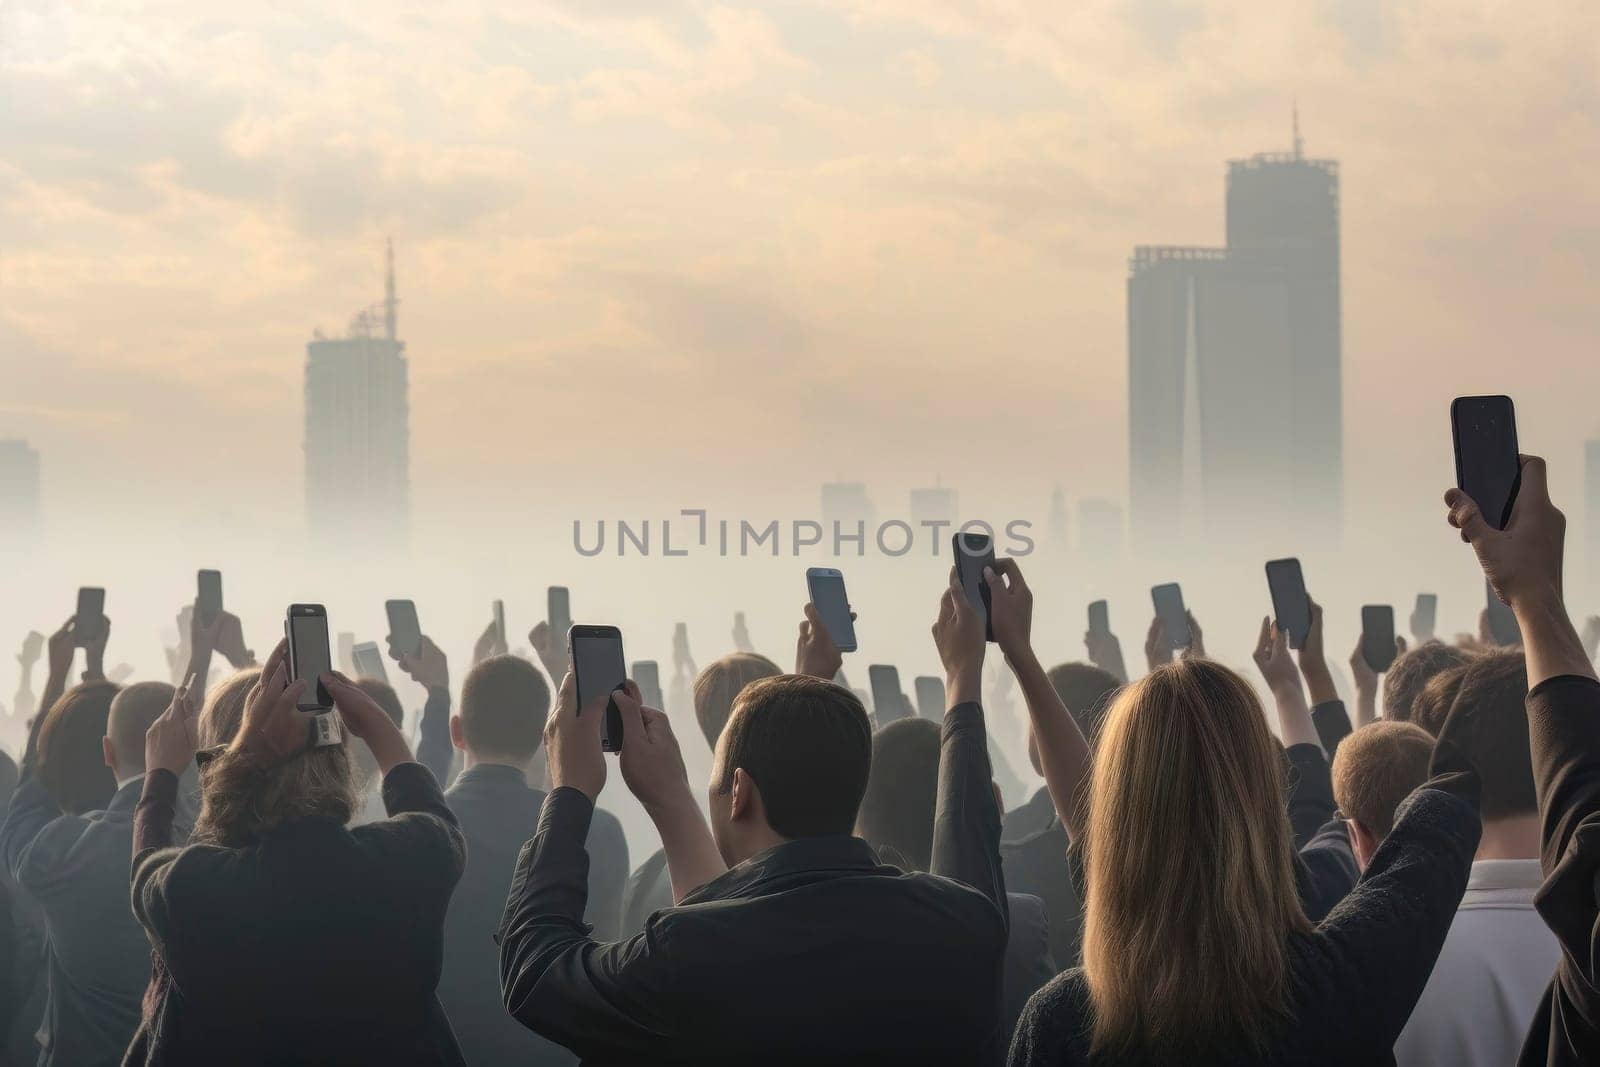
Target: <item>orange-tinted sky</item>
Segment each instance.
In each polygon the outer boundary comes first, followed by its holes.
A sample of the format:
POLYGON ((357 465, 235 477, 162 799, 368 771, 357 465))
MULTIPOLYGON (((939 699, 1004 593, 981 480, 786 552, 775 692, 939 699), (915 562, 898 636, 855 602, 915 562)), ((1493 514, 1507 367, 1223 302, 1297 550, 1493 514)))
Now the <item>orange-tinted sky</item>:
POLYGON ((985 485, 1041 503, 1056 481, 1072 495, 1124 493, 1125 260, 1134 243, 1219 243, 1225 159, 1288 146, 1291 102, 1298 100, 1308 152, 1342 161, 1347 465, 1352 514, 1435 519, 1436 490, 1449 480, 1446 402, 1458 392, 1509 391, 1518 397, 1526 445, 1556 455, 1557 488, 1575 492, 1577 443, 1599 429, 1600 9, 1589 0, 1263 3, 1259 0, 784 0, 751 4, 632 0, 427 4, 10 2, 0 17, 0 436, 27 435, 45 454, 48 493, 65 508, 103 487, 168 495, 201 478, 240 482, 298 509, 303 343, 381 295, 381 240, 392 232, 399 248, 402 332, 411 350, 417 505, 592 491, 719 499, 813 487, 827 476, 865 477, 896 492, 941 475, 970 493, 985 485))

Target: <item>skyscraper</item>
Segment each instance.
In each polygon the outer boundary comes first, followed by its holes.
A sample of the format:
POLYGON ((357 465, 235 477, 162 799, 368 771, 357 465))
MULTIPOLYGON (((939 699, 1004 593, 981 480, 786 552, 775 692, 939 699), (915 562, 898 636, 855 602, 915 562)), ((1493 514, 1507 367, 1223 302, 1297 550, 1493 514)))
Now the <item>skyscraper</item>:
POLYGON ((307 524, 316 538, 333 543, 355 535, 364 546, 397 547, 406 542, 409 516, 409 436, 408 373, 404 342, 397 338, 397 308, 392 243, 386 247, 386 288, 384 301, 356 313, 344 337, 331 339, 317 335, 308 343, 305 382, 305 443, 307 524))
POLYGON ((1264 518, 1308 541, 1336 543, 1342 526, 1342 423, 1338 164, 1304 157, 1297 121, 1292 152, 1265 153, 1228 163, 1225 247, 1136 247, 1128 281, 1130 484, 1131 526, 1136 544, 1162 543, 1185 533, 1219 538, 1251 531, 1264 518))
POLYGON ((0 539, 9 540, 26 538, 36 530, 40 511, 41 482, 39 453, 23 439, 0 440, 0 539))
POLYGON ((937 486, 911 489, 909 496, 909 515, 911 524, 918 527, 922 523, 944 523, 954 525, 959 522, 958 494, 955 489, 937 486))

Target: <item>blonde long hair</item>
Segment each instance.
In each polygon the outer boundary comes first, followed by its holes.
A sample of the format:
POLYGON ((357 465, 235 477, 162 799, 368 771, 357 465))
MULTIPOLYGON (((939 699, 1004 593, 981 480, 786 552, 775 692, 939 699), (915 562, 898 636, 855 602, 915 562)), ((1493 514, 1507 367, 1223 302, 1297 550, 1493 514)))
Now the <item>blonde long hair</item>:
POLYGON ((1288 1017, 1289 935, 1312 929, 1297 898, 1291 831, 1285 808, 1286 768, 1252 688, 1235 673, 1213 662, 1190 658, 1159 669, 1121 692, 1108 714, 1094 761, 1084 846, 1087 884, 1082 959, 1094 1013, 1092 1045, 1096 1051, 1176 1054, 1230 1039, 1259 1044, 1288 1017))

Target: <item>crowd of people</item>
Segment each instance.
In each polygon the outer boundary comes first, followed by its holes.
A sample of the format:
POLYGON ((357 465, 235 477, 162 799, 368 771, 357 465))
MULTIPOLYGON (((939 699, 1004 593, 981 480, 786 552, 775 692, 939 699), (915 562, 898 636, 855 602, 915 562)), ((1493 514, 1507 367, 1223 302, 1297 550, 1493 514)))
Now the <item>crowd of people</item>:
POLYGON ((49 671, 18 764, 0 754, 0 1060, 17 1064, 355 1064, 916 1063, 1046 1065, 1397 1064, 1422 1067, 1600 1063, 1600 680, 1562 597, 1565 521, 1548 496, 1543 461, 1526 456, 1510 523, 1497 530, 1458 489, 1446 495, 1448 516, 1521 626, 1520 646, 1414 641, 1381 677, 1354 655, 1355 714, 1337 696, 1316 603, 1298 650, 1265 618, 1253 652, 1270 708, 1245 677, 1207 657, 1195 624, 1189 648, 1173 651, 1153 623, 1144 676, 1130 677, 1114 637, 1088 634, 1086 660, 1047 665, 1032 637, 1033 594, 1015 559, 986 568, 987 604, 971 602, 956 576, 929 597, 947 704, 942 721, 898 714, 880 725, 842 678, 843 658, 812 604, 800 619, 792 673, 751 650, 733 652, 697 672, 691 704, 713 762, 703 802, 689 781, 675 723, 633 683, 580 706, 562 635, 541 624, 529 635, 536 661, 511 654, 487 631, 458 689, 435 641, 393 658, 428 694, 412 748, 400 699, 383 680, 324 674, 345 738, 318 745, 282 643, 257 662, 235 617, 192 618, 178 683, 106 679, 107 619, 87 638, 70 619, 45 644, 49 671), (1027 708, 1029 761, 1045 785, 1025 804, 1004 812, 986 730, 982 674, 993 642, 1027 708), (660 850, 631 865, 622 826, 601 801, 617 777, 654 824, 660 850), (600 742, 609 701, 624 725, 614 764, 600 742), (208 687, 215 656, 233 669, 208 687))

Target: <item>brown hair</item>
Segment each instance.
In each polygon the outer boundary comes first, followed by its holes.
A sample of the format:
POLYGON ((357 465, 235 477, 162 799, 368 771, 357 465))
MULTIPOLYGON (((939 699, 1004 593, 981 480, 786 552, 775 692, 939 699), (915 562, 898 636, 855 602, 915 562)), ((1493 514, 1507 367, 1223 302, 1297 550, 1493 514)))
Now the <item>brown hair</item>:
POLYGON ((462 687, 459 716, 466 745, 477 755, 500 757, 522 763, 538 752, 551 704, 550 690, 542 673, 531 663, 517 656, 498 655, 486 658, 471 669, 462 687))
POLYGON ((116 791, 115 777, 104 762, 102 740, 106 735, 111 705, 120 688, 113 683, 103 680, 78 684, 64 692, 46 712, 38 736, 38 775, 57 808, 71 815, 103 809, 116 791))
POLYGON ((245 705, 249 694, 261 675, 259 666, 240 670, 213 688, 199 714, 197 731, 200 748, 205 749, 231 743, 242 723, 245 705))
POLYGON ((1433 736, 1437 737, 1461 687, 1462 681, 1470 664, 1444 669, 1430 678, 1413 701, 1410 720, 1433 736))
POLYGON ((1332 784, 1335 801, 1344 817, 1360 824, 1378 841, 1382 841, 1393 828, 1396 810, 1405 798, 1428 779, 1434 739, 1417 724, 1406 722, 1377 721, 1356 730, 1339 744, 1332 765, 1332 784))
POLYGON ((202 808, 190 837, 191 843, 204 843, 236 848, 250 844, 266 833, 287 824, 318 817, 346 825, 360 806, 360 784, 354 771, 347 738, 338 745, 308 748, 283 762, 268 766, 254 753, 227 751, 208 764, 201 772, 202 808))
POLYGON ((175 694, 175 687, 167 683, 151 681, 132 684, 119 691, 111 702, 106 731, 118 763, 118 769, 124 773, 145 771, 145 739, 150 727, 170 706, 175 694))
POLYGON ((715 750, 718 739, 729 718, 735 700, 746 686, 757 680, 779 676, 784 672, 772 661, 760 654, 739 652, 725 656, 702 669, 694 681, 693 692, 696 718, 709 747, 715 750))
POLYGON ((1539 811, 1532 767, 1526 703, 1528 688, 1525 655, 1519 648, 1493 650, 1477 656, 1462 672, 1450 715, 1464 719, 1450 731, 1481 779, 1481 816, 1490 820, 1539 811))
POLYGON ((1312 930, 1299 902, 1294 871, 1292 834, 1285 808, 1286 768, 1253 689, 1234 672, 1210 660, 1184 658, 1122 689, 1107 716, 1094 761, 1084 842, 1086 881, 1082 962, 1093 1008, 1092 1048, 1107 1053, 1173 1058, 1182 1047, 1241 1038, 1259 1045, 1288 1018, 1289 936, 1312 930))
POLYGON ((942 734, 940 725, 929 719, 907 717, 883 726, 872 734, 870 768, 865 793, 861 801, 856 824, 857 834, 876 848, 890 848, 914 870, 925 871, 930 869, 942 734))
POLYGON ((1429 680, 1442 671, 1463 665, 1470 659, 1472 654, 1455 646, 1433 641, 1429 641, 1409 650, 1392 664, 1384 676, 1383 691, 1383 713, 1385 718, 1398 721, 1412 721, 1415 701, 1429 680))

